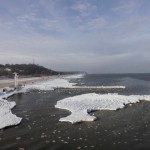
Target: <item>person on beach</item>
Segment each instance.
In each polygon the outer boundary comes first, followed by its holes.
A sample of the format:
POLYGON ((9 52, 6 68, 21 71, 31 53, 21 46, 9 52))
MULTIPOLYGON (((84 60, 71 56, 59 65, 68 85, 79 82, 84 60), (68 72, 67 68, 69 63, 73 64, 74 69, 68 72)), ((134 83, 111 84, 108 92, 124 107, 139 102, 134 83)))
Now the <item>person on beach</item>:
POLYGON ((6 94, 6 89, 3 89, 3 93, 6 94))

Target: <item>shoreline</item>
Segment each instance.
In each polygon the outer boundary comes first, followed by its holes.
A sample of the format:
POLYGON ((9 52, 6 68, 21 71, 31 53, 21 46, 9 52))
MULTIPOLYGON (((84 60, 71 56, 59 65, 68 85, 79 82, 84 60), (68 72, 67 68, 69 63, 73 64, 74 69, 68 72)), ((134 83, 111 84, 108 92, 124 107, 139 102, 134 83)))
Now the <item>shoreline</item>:
MULTIPOLYGON (((34 78, 33 80, 30 76, 29 79, 27 76, 26 81, 24 77, 23 79, 25 80, 21 81, 18 81, 18 85, 23 85, 32 83, 42 81, 53 79, 61 78, 69 76, 70 75, 61 75, 57 76, 59 75, 56 75, 52 76, 47 76, 39 77, 35 77, 35 80, 34 78), (29 81, 30 77, 31 79, 31 81, 30 79, 29 81)), ((9 81, 7 82, 1 83, 0 81, 0 88, 10 87, 14 86, 14 81, 10 82, 9 81)), ((7 77, 6 81, 8 79, 7 77)), ((20 77, 19 79, 21 79, 20 77)))
MULTIPOLYGON (((7 101, 7 98, 15 94, 20 93, 14 88, 14 83, 13 80, 6 79, 1 82, 2 83, 1 86, 2 87, 0 90, 2 90, 6 88, 10 88, 9 92, 7 94, 6 91, 0 93, 0 124, 0 129, 2 129, 9 126, 13 126, 21 123, 22 118, 18 117, 14 114, 13 114, 11 110, 16 104, 15 102, 11 102, 7 101), (7 87, 5 86, 9 85, 9 87, 7 87), (12 85, 13 87, 10 87, 12 85)), ((51 82, 55 79, 59 81, 55 83, 58 84, 59 84, 60 80, 63 80, 65 79, 61 79, 66 77, 65 76, 61 76, 60 75, 58 76, 51 76, 36 78, 35 79, 31 78, 23 79, 25 78, 20 79, 20 81, 18 81, 18 85, 20 85, 22 84, 30 86, 30 82, 31 83, 39 82, 42 81, 51 82)), ((65 84, 68 83, 68 81, 64 80, 66 81, 65 84)), ((63 81, 63 85, 64 83, 64 81, 63 81)), ((55 85, 54 82, 53 84, 55 85)), ((34 84, 31 84, 32 85, 34 84)), ((25 90, 26 92, 26 89, 25 90)), ((21 92, 22 94, 22 91, 21 92)))

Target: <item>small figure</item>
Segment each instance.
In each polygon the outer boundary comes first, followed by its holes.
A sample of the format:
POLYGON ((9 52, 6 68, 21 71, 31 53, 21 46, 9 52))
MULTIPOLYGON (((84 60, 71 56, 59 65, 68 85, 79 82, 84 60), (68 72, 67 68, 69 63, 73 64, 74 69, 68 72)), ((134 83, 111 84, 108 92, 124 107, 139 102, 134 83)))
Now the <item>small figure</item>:
POLYGON ((6 89, 3 89, 3 93, 6 94, 6 89))

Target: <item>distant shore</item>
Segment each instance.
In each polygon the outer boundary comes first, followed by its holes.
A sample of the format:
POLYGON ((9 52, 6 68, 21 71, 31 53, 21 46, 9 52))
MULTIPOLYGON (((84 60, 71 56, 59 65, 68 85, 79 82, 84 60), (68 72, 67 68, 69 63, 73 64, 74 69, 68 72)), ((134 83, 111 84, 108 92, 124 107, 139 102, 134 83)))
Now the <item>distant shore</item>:
MULTIPOLYGON (((23 78, 23 81, 18 81, 18 84, 21 85, 30 84, 30 83, 42 81, 52 79, 60 78, 68 76, 69 75, 58 75, 60 76, 56 75, 52 75, 54 76, 47 76, 39 77, 35 77, 35 80, 33 76, 33 78, 30 77, 23 78), (31 80, 29 79, 31 78, 31 80)), ((14 86, 14 83, 13 78, 11 82, 7 81, 9 82, 5 81, 7 82, 1 82, 1 79, 0 82, 0 88, 2 88, 14 86)), ((5 78, 2 79, 5 80, 5 78)), ((7 77, 6 80, 8 79, 7 77)), ((20 77, 19 79, 21 79, 20 77)))

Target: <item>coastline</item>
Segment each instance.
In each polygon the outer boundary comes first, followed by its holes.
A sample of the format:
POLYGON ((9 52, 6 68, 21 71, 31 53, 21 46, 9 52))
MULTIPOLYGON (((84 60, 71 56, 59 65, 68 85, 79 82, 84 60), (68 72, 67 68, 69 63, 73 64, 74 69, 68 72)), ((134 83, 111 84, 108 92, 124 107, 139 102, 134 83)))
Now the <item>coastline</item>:
MULTIPOLYGON (((149 126, 150 120, 148 119, 150 114, 150 103, 146 101, 141 101, 140 103, 130 104, 127 105, 122 109, 115 111, 108 110, 92 111, 89 115, 96 117, 96 122, 91 122, 87 121, 82 123, 76 123, 72 125, 71 123, 63 122, 64 123, 59 122, 60 118, 68 117, 71 113, 69 110, 55 108, 56 103, 61 100, 68 98, 71 102, 77 95, 81 102, 80 96, 83 94, 90 93, 90 89, 86 92, 79 90, 64 91, 62 88, 57 90, 43 91, 35 91, 20 95, 21 94, 16 94, 8 99, 9 102, 15 102, 17 107, 11 110, 13 115, 14 114, 18 117, 23 118, 21 123, 16 126, 12 127, 8 127, 1 130, 0 139, 0 149, 6 150, 9 149, 34 149, 38 146, 38 149, 73 149, 71 150, 82 149, 84 150, 89 149, 109 149, 116 150, 114 149, 124 150, 129 149, 136 150, 140 143, 140 149, 149 149, 149 126)), ((113 85, 123 85, 125 84, 127 88, 124 90, 118 91, 118 95, 131 95, 135 94, 144 95, 150 93, 150 87, 149 83, 143 80, 138 80, 134 78, 126 78, 126 76, 121 79, 113 76, 104 78, 100 76, 96 79, 94 75, 89 75, 82 79, 72 80, 72 82, 78 83, 85 83, 84 86, 87 85, 97 86, 103 83, 109 84, 113 85), (112 79, 114 82, 111 84, 112 79), (118 80, 120 81, 118 84, 118 80)), ((96 95, 87 94, 85 101, 90 101, 90 107, 95 108, 98 106, 97 104, 90 99, 95 99, 96 95), (92 107, 92 104, 96 106, 96 107, 92 107)), ((50 80, 48 84, 46 82, 42 88, 47 87, 47 85, 53 86, 53 85, 57 86, 56 82, 50 80), (55 84, 50 84, 52 82, 55 84)), ((109 90, 104 91, 96 92, 97 93, 105 94, 107 97, 109 92, 117 93, 115 92, 117 91, 109 90)), ((32 86, 43 84, 43 81, 38 83, 34 83, 32 86)), ((77 105, 76 104, 77 108, 85 106, 83 102, 82 104, 77 105)), ((113 97, 116 95, 109 95, 115 101, 113 97)), ((62 83, 56 79, 57 83, 62 83)), ((121 102, 119 97, 119 103, 121 102)), ((69 107, 74 105, 68 105, 69 107)), ((28 88, 28 84, 26 87, 28 88)), ((106 101, 107 103, 109 99, 106 101)))
POLYGON ((0 82, 4 84, 1 84, 1 88, 2 86, 0 93, 0 129, 2 129, 8 126, 11 126, 16 125, 21 123, 22 118, 15 116, 17 115, 12 114, 11 108, 12 109, 16 104, 15 102, 11 102, 7 101, 7 98, 11 96, 20 92, 23 93, 30 89, 48 90, 53 90, 54 87, 60 87, 58 86, 66 87, 74 85, 72 84, 74 83, 69 83, 66 78, 70 77, 65 75, 61 76, 60 75, 58 76, 52 76, 32 78, 20 78, 18 84, 21 85, 25 85, 22 91, 21 89, 19 92, 14 89, 14 84, 13 79, 9 79, 3 80, 0 82), (6 91, 2 92, 3 90, 3 88, 9 89, 9 91, 7 94, 6 91), (6 87, 8 85, 10 86, 8 87, 6 87), (11 86, 12 84, 12 87, 10 87, 11 86), (30 84, 31 83, 33 84, 30 84))
MULTIPOLYGON (((70 75, 61 75, 57 76, 59 75, 56 75, 52 76, 47 76, 39 77, 35 77, 35 80, 34 77, 30 78, 32 77, 27 78, 29 77, 25 78, 24 77, 22 81, 21 79, 23 78, 19 78, 18 83, 19 85, 23 85, 32 83, 36 82, 43 81, 51 79, 54 79, 61 78, 69 76, 70 75)), ((9 87, 14 86, 14 81, 8 82, 2 82, 1 84, 1 81, 4 81, 2 80, 0 80, 0 89, 1 88, 9 87)), ((7 77, 6 81, 8 79, 7 77)), ((4 77, 3 79, 5 80, 4 77)))

